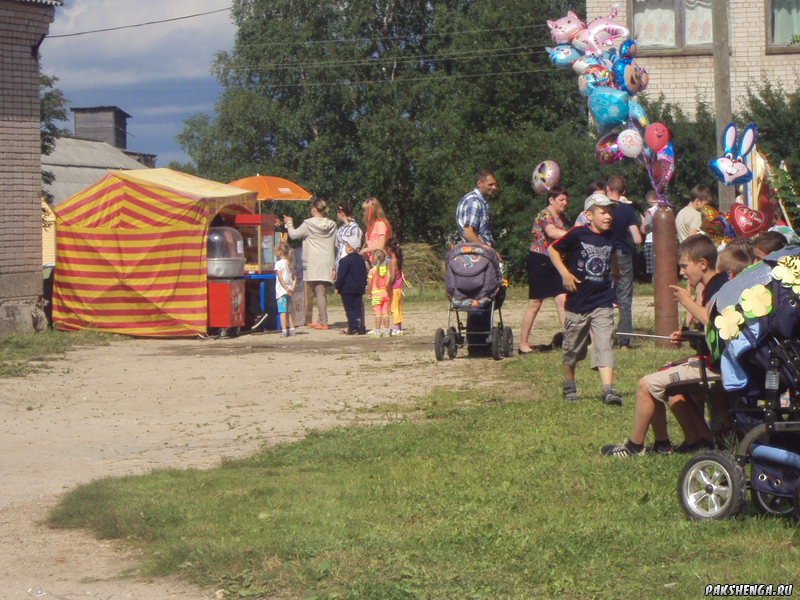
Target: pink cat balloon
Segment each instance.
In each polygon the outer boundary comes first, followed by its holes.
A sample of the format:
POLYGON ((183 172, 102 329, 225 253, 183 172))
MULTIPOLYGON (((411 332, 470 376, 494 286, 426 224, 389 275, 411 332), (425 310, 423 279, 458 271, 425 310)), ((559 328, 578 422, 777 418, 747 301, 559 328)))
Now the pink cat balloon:
POLYGON ((570 44, 577 33, 586 27, 586 26, 574 12, 569 11, 566 16, 555 21, 547 20, 547 23, 550 28, 553 41, 557 44, 570 44))
POLYGON ((619 11, 616 6, 609 17, 601 17, 594 20, 586 26, 578 30, 573 37, 572 44, 578 49, 592 55, 599 56, 605 51, 611 49, 621 39, 627 39, 630 34, 630 30, 613 20, 617 15, 619 11))

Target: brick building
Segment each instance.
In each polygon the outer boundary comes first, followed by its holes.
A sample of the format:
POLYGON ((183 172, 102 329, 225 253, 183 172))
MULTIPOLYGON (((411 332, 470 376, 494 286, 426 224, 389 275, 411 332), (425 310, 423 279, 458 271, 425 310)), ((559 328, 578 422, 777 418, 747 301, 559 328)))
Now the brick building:
MULTIPOLYGON (((714 110, 714 90, 712 16, 712 0, 587 0, 587 20, 609 15, 613 6, 618 5, 621 11, 616 20, 629 28, 639 44, 639 62, 649 70, 650 76, 647 94, 654 98, 663 92, 667 101, 678 104, 690 117, 694 114, 698 98, 704 100, 714 110)), ((800 0, 766 0, 760 3, 749 0, 729 0, 730 78, 733 111, 737 113, 746 97, 747 86, 757 85, 766 80, 781 84, 790 89, 797 87, 800 68, 800 45, 791 45, 792 37, 800 34, 800 0)))
POLYGON ((53 22, 55 7, 61 5, 61 0, 0 0, 0 56, 3 64, 0 70, 0 337, 15 331, 32 331, 34 304, 42 291, 41 254, 41 159, 38 49, 53 22))

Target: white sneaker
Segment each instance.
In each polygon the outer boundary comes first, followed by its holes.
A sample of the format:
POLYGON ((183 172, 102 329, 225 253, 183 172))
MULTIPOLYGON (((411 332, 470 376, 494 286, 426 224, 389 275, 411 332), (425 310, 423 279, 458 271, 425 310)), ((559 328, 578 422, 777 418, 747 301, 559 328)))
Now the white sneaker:
POLYGON ((367 332, 367 335, 375 337, 379 337, 380 335, 380 331, 375 329, 374 329, 367 332))
POLYGON ((403 329, 393 329, 392 331, 392 335, 396 336, 403 335, 404 331, 403 329))

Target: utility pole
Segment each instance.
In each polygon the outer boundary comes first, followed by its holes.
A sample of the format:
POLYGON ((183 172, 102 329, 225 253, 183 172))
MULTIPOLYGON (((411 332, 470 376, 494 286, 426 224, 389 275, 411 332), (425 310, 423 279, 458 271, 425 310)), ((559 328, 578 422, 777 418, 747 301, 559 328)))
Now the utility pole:
MULTIPOLYGON (((713 49, 714 72, 714 100, 716 121, 717 145, 717 156, 721 156, 723 151, 721 139, 723 130, 732 118, 732 108, 730 78, 730 52, 729 37, 728 0, 715 0, 712 4, 713 49)), ((733 186, 727 186, 719 182, 718 187, 719 208, 721 212, 726 213, 730 210, 735 198, 735 190, 733 186)))

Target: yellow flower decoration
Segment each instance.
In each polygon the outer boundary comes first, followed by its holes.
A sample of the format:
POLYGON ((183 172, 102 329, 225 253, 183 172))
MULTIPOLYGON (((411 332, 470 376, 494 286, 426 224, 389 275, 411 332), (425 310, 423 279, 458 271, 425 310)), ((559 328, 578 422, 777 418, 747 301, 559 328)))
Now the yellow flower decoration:
POLYGON ((735 306, 728 306, 714 319, 714 324, 718 331, 721 339, 726 340, 734 339, 738 337, 740 332, 740 327, 744 322, 744 318, 742 314, 736 310, 735 306))
POLYGON ((772 309, 772 295, 769 289, 760 284, 748 289, 741 294, 740 303, 746 317, 751 318, 756 318, 764 316, 770 313, 772 309))
POLYGON ((791 287, 796 285, 800 285, 800 257, 796 256, 784 256, 779 259, 778 263, 772 270, 772 277, 777 280, 781 281, 786 287, 791 287))

